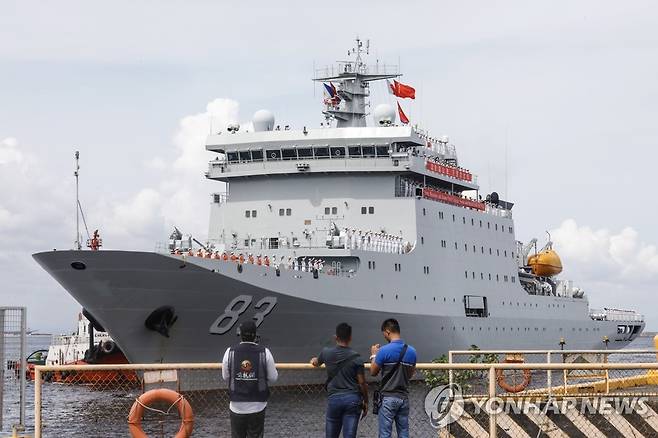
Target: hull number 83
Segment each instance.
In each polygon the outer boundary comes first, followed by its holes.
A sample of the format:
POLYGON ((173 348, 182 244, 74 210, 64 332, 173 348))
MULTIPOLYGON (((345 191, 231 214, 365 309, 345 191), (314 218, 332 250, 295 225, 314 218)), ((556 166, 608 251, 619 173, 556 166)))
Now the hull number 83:
MULTIPOLYGON (((239 317, 247 311, 251 305, 254 297, 250 295, 239 295, 232 300, 226 307, 224 311, 211 325, 209 331, 212 334, 223 335, 234 327, 238 321, 239 317)), ((253 315, 253 320, 258 328, 267 316, 272 312, 277 303, 277 297, 264 297, 255 303, 253 307, 256 311, 253 315)))

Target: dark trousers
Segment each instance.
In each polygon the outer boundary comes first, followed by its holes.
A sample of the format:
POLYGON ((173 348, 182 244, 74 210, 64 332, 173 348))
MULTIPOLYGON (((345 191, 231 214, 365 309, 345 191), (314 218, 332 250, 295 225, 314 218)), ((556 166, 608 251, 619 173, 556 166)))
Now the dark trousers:
POLYGON ((262 438, 264 435, 264 431, 265 409, 259 412, 250 414, 237 414, 231 411, 230 413, 231 433, 232 438, 262 438))
POLYGON ((348 393, 346 394, 335 394, 328 397, 326 417, 326 438, 339 438, 342 429, 343 438, 355 438, 356 436, 362 405, 362 396, 358 393, 348 393))

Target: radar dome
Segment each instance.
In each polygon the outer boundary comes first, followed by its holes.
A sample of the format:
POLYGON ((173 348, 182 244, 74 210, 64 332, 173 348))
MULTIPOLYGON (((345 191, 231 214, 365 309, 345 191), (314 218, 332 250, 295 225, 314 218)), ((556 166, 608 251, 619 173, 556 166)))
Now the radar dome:
POLYGON ((262 109, 256 112, 253 117, 253 123, 254 131, 258 132, 261 131, 270 131, 274 129, 275 118, 272 112, 268 110, 262 109))
POLYGON ((376 126, 385 126, 394 124, 396 120, 396 111, 391 105, 387 104, 379 104, 374 110, 373 115, 374 121, 376 126))

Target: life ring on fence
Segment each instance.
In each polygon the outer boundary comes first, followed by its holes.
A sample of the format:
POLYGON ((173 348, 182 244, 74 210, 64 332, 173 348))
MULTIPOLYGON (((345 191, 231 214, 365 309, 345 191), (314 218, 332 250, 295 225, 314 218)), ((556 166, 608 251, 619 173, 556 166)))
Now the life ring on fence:
MULTIPOLYGON (((531 381, 531 369, 525 369, 521 370, 523 374, 523 379, 520 383, 513 385, 508 382, 505 377, 503 369, 496 369, 496 381, 498 386, 509 393, 517 393, 525 390, 531 381)), ((509 355, 504 361, 504 363, 524 363, 524 358, 520 355, 509 355)))
POLYGON ((175 391, 168 389, 162 388, 148 391, 137 398, 131 408, 128 419, 129 430, 133 438, 148 438, 141 427, 141 423, 144 411, 150 404, 156 401, 163 401, 171 404, 170 408, 177 404, 178 413, 181 418, 181 425, 174 438, 187 438, 191 436, 193 429, 194 418, 193 411, 190 404, 182 395, 175 391))

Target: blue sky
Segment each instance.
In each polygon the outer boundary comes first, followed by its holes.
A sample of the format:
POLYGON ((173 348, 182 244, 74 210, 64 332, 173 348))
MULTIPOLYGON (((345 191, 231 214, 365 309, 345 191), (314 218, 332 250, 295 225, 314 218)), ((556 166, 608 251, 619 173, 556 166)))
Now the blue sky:
MULTIPOLYGON (((628 3, 592 1, 512 2, 340 2, 309 8, 306 2, 255 3, 182 1, 113 3, 8 1, 0 4, 0 213, 2 304, 28 305, 33 328, 56 331, 71 329, 78 305, 30 259, 31 252, 73 245, 72 154, 78 148, 82 156, 82 199, 90 222, 101 228, 107 247, 149 250, 166 237, 172 223, 181 224, 201 236, 206 232, 207 199, 216 186, 202 179, 206 161, 213 157, 203 152, 203 138, 211 112, 219 124, 228 113, 246 122, 259 108, 269 108, 283 124, 318 126, 321 121, 320 107, 321 91, 311 84, 312 69, 343 58, 356 33, 371 40, 372 59, 401 64, 404 81, 417 87, 418 100, 404 104, 410 119, 455 143, 463 165, 477 173, 484 191, 498 190, 515 202, 516 237, 524 241, 552 229, 569 276, 584 287, 593 305, 639 308, 647 313, 650 328, 658 329, 658 311, 650 308, 658 281, 656 210, 652 196, 658 138, 658 29, 655 25, 658 5, 647 0, 628 3)), ((388 99, 383 90, 374 89, 373 104, 388 99)))

